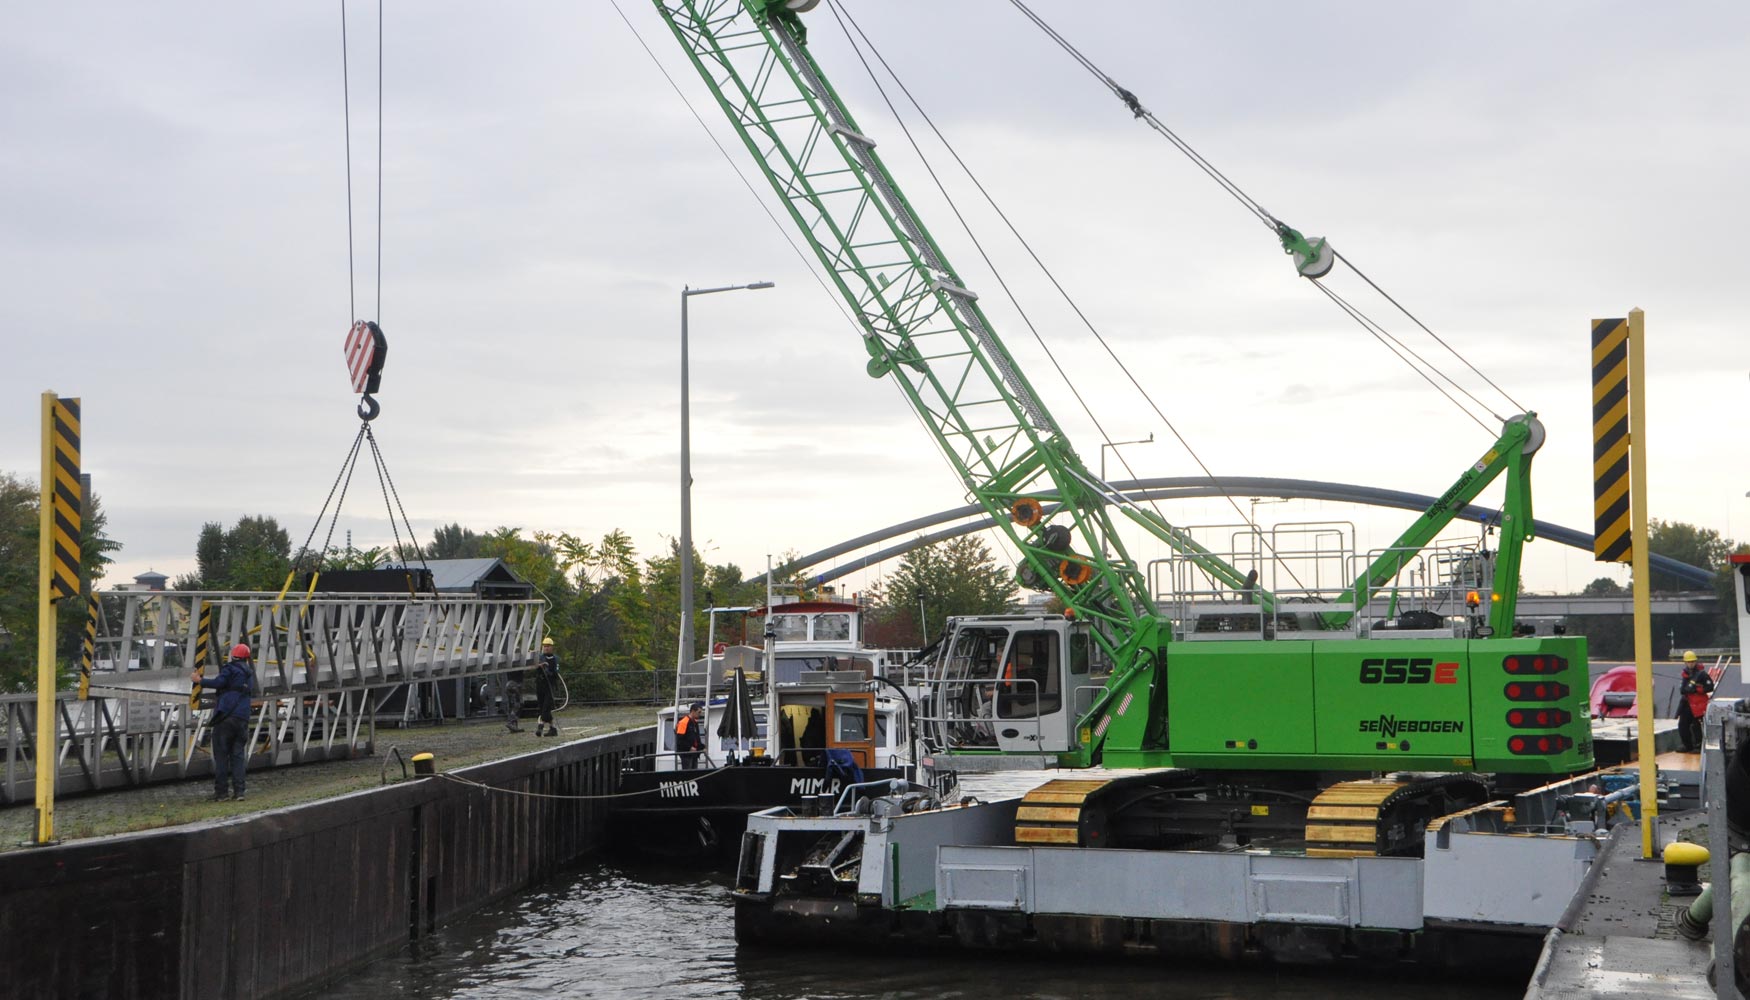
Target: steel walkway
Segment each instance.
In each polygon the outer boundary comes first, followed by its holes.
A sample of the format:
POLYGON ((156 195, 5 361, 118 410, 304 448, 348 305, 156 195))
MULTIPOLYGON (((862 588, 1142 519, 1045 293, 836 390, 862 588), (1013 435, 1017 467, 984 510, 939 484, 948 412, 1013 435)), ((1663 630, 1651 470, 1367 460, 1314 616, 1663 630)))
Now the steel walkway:
MULTIPOLYGON (((257 706, 251 720, 251 765, 300 763, 369 751, 379 717, 387 713, 396 721, 445 716, 439 685, 533 667, 538 660, 545 610, 544 601, 393 595, 276 595, 252 593, 116 591, 95 594, 89 604, 83 667, 88 671, 88 698, 66 691, 57 698, 57 788, 65 794, 211 774, 210 755, 204 746, 209 713, 196 695, 195 668, 211 679, 233 644, 245 642, 256 652, 257 706)), ((0 804, 27 801, 33 796, 35 695, 0 696, 5 725, 0 738, 0 804)))

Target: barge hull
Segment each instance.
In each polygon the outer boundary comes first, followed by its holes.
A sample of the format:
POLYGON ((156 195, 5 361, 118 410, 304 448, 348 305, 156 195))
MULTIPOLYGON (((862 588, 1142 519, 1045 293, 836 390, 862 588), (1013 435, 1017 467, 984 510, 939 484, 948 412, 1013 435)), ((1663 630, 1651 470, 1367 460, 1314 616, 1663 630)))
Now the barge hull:
POLYGON ((1257 965, 1330 966, 1371 973, 1446 974, 1524 981, 1538 962, 1544 935, 1536 929, 1432 922, 1415 931, 1266 922, 1248 923, 1208 920, 1145 919, 1073 914, 998 912, 978 909, 896 910, 859 904, 850 898, 793 897, 770 900, 739 898, 735 908, 735 938, 743 946, 785 948, 798 946, 915 952, 921 949, 951 951, 1019 951, 1081 957, 1117 957, 1183 963, 1220 962, 1257 965))

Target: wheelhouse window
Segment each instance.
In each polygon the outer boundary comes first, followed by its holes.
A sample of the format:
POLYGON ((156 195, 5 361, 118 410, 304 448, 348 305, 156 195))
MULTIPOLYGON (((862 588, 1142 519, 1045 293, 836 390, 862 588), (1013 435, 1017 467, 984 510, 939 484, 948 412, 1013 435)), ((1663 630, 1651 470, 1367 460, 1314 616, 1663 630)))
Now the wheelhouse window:
POLYGON ((996 710, 998 718, 1032 718, 1057 712, 1061 707, 1061 684, 1059 674, 1059 645, 1056 632, 1042 630, 1016 632, 1006 654, 999 684, 996 710))
POLYGON ((814 639, 821 641, 848 641, 851 637, 851 619, 849 614, 839 613, 817 615, 814 622, 814 639))
POLYGON ((807 615, 790 614, 772 615, 772 623, 775 639, 779 641, 804 641, 808 639, 808 619, 807 615))

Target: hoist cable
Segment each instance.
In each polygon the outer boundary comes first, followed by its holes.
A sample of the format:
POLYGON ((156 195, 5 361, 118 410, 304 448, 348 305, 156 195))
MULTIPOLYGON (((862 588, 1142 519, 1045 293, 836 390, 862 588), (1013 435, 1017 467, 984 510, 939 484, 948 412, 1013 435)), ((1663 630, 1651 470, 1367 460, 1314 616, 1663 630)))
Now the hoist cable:
MULTIPOLYGON (((785 241, 856 336, 863 337, 863 327, 847 308, 843 299, 820 273, 820 262, 799 247, 790 228, 781 222, 707 124, 620 7, 617 0, 609 0, 627 28, 723 158, 737 176, 776 230, 785 241)), ((936 453, 957 479, 961 476, 946 454, 939 449, 936 453)), ((914 416, 928 428, 923 416, 914 412, 914 416)))
POLYGON ((383 0, 378 0, 379 16, 378 53, 377 192, 377 220, 376 302, 375 319, 381 325, 382 252, 383 180, 383 0))
POLYGON ((742 172, 739 166, 701 116, 620 7, 617 0, 609 0, 629 31, 713 144, 773 225, 849 325, 861 336, 861 327, 848 311, 839 295, 831 288, 817 270, 817 262, 798 246, 789 228, 779 221, 765 200, 742 172))
MULTIPOLYGON (((1280 232, 1284 225, 1143 106, 1135 95, 1112 79, 1020 0, 1011 0, 1012 5, 1062 47, 1070 56, 1104 84, 1140 118, 1165 137, 1194 163, 1274 231, 1280 232)), ((1526 410, 1514 398, 1373 281, 1333 247, 1332 253, 1371 287, 1505 399, 1520 413, 1526 410)), ((1460 392, 1476 401, 1476 397, 1440 368, 1424 360, 1424 364, 1460 392)), ((1504 419, 1488 405, 1476 402, 1499 420, 1504 419)))
MULTIPOLYGON (((1152 410, 1244 522, 1252 523, 1233 496, 1221 488, 1217 477, 1066 290, 995 200, 849 13, 844 11, 843 18, 848 21, 884 69, 1018 242, 1152 410)), ((1084 412, 1108 444, 1111 439, 1016 298, 949 195, 867 63, 863 60, 865 67, 911 145, 981 256, 1084 412)), ((1163 522, 1167 520, 1155 501, 1149 501, 1163 522)), ((1125 470, 1135 476, 1120 452, 1119 459, 1125 470)), ((841 8, 837 0, 832 0, 831 7, 837 16, 841 8)), ((862 61, 862 55, 853 38, 852 46, 862 61)), ((1292 568, 1277 560, 1293 578, 1292 568)), ((1304 585, 1296 577, 1295 585, 1304 589, 1304 585)))
POLYGON ((340 5, 342 33, 343 105, 343 119, 345 131, 346 196, 347 210, 347 244, 349 303, 349 323, 357 319, 355 278, 353 210, 350 129, 350 86, 348 56, 346 2, 341 0, 340 5))

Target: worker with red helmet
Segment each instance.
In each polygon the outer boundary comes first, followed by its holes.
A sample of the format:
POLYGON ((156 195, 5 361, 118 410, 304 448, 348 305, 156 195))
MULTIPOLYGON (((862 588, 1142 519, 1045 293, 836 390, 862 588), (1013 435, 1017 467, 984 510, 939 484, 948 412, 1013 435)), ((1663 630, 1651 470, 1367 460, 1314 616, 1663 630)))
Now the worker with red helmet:
POLYGON ((1703 733, 1703 720, 1715 684, 1694 651, 1686 651, 1683 657, 1684 666, 1680 681, 1680 700, 1677 715, 1683 752, 1691 753, 1698 752, 1701 748, 1703 733))
POLYGON ((251 698, 255 690, 255 678, 250 662, 251 651, 248 645, 239 642, 231 650, 230 658, 223 666, 212 687, 217 697, 211 725, 213 736, 214 801, 230 798, 241 801, 245 798, 246 772, 249 741, 248 726, 251 710, 251 698))

